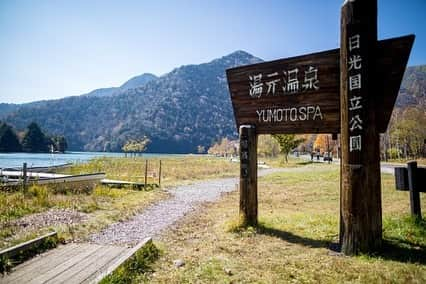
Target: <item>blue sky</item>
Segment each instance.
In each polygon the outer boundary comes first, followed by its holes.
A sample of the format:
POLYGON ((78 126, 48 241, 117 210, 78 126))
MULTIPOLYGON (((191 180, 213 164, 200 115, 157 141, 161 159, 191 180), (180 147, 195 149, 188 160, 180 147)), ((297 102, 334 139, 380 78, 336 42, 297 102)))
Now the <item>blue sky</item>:
MULTIPOLYGON (((244 50, 265 60, 277 59, 339 47, 340 11, 343 0, 307 0, 303 1, 287 0, 268 1, 234 0, 194 0, 110 1, 68 0, 46 1, 0 0, 0 102, 20 103, 82 94, 101 87, 119 86, 131 77, 147 72, 162 75, 181 65, 202 63, 228 54, 236 50, 244 50)), ((426 64, 426 0, 379 0, 379 39, 399 36, 412 33, 417 35, 408 65, 426 64)))

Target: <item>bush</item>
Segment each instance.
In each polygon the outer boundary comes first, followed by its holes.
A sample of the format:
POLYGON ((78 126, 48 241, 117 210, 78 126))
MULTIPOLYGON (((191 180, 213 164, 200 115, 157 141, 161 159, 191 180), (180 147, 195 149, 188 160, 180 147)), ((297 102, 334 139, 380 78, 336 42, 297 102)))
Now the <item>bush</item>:
POLYGON ((400 157, 401 157, 402 154, 400 150, 396 148, 391 148, 387 150, 388 157, 391 159, 396 159, 400 157))
POLYGON ((35 186, 31 186, 28 191, 29 194, 35 197, 35 202, 38 206, 43 207, 49 207, 50 205, 49 194, 48 190, 46 186, 41 186, 33 185, 35 186))

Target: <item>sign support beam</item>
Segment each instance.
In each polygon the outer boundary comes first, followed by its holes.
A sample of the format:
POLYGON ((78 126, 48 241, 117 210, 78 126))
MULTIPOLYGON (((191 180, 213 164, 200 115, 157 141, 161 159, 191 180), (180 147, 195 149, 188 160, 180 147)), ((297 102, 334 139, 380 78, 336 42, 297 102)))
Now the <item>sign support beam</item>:
POLYGON ((377 40, 377 1, 348 0, 342 5, 341 16, 340 80, 340 110, 342 163, 341 168, 341 219, 340 240, 343 252, 348 255, 356 254, 360 252, 373 252, 381 246, 382 240, 381 191, 379 133, 376 112, 381 106, 377 104, 379 97, 377 86, 378 77, 376 60, 377 40))
POLYGON ((407 163, 408 180, 408 184, 410 195, 410 205, 411 215, 415 218, 422 219, 420 202, 420 198, 418 182, 419 178, 417 168, 417 162, 415 161, 411 161, 407 163))
POLYGON ((240 140, 240 214, 240 223, 244 226, 257 226, 258 208, 257 183, 257 135, 255 125, 241 125, 239 130, 240 140))

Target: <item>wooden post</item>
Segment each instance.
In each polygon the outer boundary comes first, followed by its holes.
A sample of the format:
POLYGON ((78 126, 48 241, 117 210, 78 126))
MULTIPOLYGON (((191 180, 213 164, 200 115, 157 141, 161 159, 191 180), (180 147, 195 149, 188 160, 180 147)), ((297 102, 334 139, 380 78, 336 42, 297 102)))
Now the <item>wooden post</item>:
POLYGON ((23 180, 22 184, 23 186, 23 192, 26 193, 27 191, 27 163, 23 163, 23 168, 22 172, 23 180))
POLYGON ((356 254, 360 252, 373 252, 381 246, 382 240, 381 193, 379 133, 377 125, 376 112, 381 108, 376 103, 380 91, 376 87, 377 82, 376 69, 377 21, 377 0, 353 0, 345 1, 342 7, 341 16, 340 81, 341 123, 341 146, 342 154, 341 177, 341 238, 342 252, 348 255, 356 254))
POLYGON ((160 187, 161 185, 161 181, 162 167, 162 162, 160 159, 159 164, 159 170, 158 183, 160 187))
POLYGON ((258 209, 257 188, 257 137, 256 130, 254 125, 240 125, 240 168, 240 216, 241 224, 245 226, 256 226, 257 224, 258 209))
POLYGON ((148 160, 146 160, 145 167, 144 183, 144 189, 148 188, 147 187, 147 176, 148 164, 148 160))
POLYGON ((410 195, 410 202, 411 214, 413 217, 421 219, 422 217, 421 212, 420 199, 420 195, 418 185, 417 166, 417 162, 415 161, 411 161, 407 163, 408 177, 408 184, 410 195))

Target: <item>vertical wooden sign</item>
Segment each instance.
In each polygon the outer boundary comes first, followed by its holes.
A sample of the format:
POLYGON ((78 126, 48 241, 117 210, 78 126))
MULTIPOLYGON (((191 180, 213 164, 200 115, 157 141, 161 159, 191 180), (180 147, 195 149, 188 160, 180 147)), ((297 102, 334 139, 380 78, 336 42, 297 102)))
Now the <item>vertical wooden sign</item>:
POLYGON ((240 128, 240 198, 240 220, 243 226, 253 226, 257 225, 258 208, 257 187, 257 135, 255 126, 251 125, 241 125, 240 128))
POLYGON ((341 181, 341 239, 342 251, 346 254, 355 254, 359 252, 370 252, 381 246, 382 236, 380 165, 379 131, 377 125, 376 110, 381 106, 375 106, 379 98, 377 86, 376 58, 377 42, 377 1, 347 0, 342 7, 341 16, 341 34, 340 63, 341 79, 340 88, 341 120, 341 148, 342 152, 341 181))

